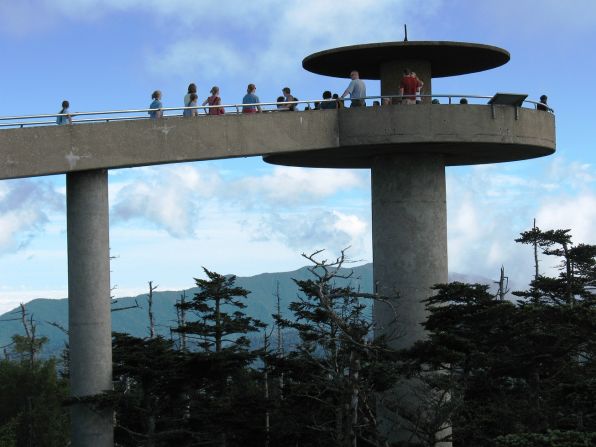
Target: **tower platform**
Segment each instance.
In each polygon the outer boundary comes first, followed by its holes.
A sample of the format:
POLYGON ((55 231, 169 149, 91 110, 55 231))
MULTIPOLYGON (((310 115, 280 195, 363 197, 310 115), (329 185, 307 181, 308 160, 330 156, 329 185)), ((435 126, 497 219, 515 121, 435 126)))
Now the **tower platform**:
POLYGON ((0 131, 0 179, 4 179, 59 174, 86 170, 124 168, 137 166, 262 155, 267 162, 285 165, 315 167, 370 168, 375 156, 408 153, 416 154, 433 153, 444 155, 446 165, 489 163, 527 159, 552 154, 555 149, 555 123, 553 114, 530 109, 516 109, 510 106, 421 104, 283 113, 266 113, 250 115, 226 115, 193 119, 170 117, 160 120, 121 121, 80 125, 19 128, 0 131))

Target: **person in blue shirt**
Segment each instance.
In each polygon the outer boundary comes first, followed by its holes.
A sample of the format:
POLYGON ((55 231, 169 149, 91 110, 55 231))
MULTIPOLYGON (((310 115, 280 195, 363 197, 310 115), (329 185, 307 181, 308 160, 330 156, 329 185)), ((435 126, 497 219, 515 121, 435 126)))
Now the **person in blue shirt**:
POLYGON ((69 112, 69 101, 65 100, 62 103, 62 108, 60 112, 58 113, 62 115, 63 116, 57 116, 56 123, 57 124, 59 125, 72 124, 72 119, 70 115, 68 114, 69 112))
MULTIPOLYGON (((259 97, 255 94, 256 88, 255 84, 250 83, 247 88, 247 94, 243 98, 242 104, 256 104, 260 103, 259 97)), ((257 105, 258 106, 244 106, 241 113, 251 113, 262 112, 261 107, 257 105)))
POLYGON ((153 92, 152 97, 153 100, 149 108, 154 110, 149 111, 148 113, 151 119, 160 119, 163 115, 162 108, 163 106, 161 102, 161 91, 157 90, 153 92))

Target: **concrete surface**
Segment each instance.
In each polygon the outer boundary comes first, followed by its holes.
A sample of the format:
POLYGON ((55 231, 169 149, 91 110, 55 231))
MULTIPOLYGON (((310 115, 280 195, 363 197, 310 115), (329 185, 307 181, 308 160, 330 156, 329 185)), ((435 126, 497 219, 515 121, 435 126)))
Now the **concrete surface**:
POLYGON ((349 78, 349 73, 353 70, 358 70, 362 79, 381 79, 380 68, 385 62, 392 61, 416 60, 430 62, 432 69, 432 77, 443 77, 478 72, 501 66, 509 61, 510 55, 506 50, 494 46, 462 42, 438 41, 399 41, 354 45, 321 51, 307 56, 302 63, 303 68, 314 73, 328 76, 349 78))
POLYGON ((447 245, 445 173, 444 162, 441 155, 421 155, 401 154, 376 158, 371 171, 373 255, 373 275, 376 292, 383 296, 393 296, 399 293, 399 299, 392 302, 395 312, 389 305, 377 303, 374 308, 374 318, 377 334, 391 334, 395 336, 390 345, 397 349, 409 347, 416 341, 424 338, 425 333, 420 323, 426 319, 426 313, 422 301, 430 296, 430 289, 434 284, 447 282, 447 245), (395 334, 393 328, 399 329, 395 334))
POLYGON ((265 161, 276 164, 309 167, 370 168, 375 157, 400 154, 443 154, 446 166, 503 162, 527 159, 553 154, 555 147, 555 122, 553 114, 529 109, 517 109, 517 120, 515 108, 509 106, 428 104, 413 105, 399 105, 340 110, 338 124, 338 147, 304 152, 287 152, 265 155, 265 161))
MULTIPOLYGON (((70 384, 71 396, 78 397, 94 395, 112 389, 112 363, 109 252, 108 182, 106 170, 69 173, 66 180, 67 199, 68 280, 69 310, 70 384)), ((100 410, 81 403, 71 406, 71 446, 76 447, 113 447, 113 412, 109 410, 100 410)))
POLYGON ((194 118, 171 117, 156 121, 146 120, 0 130, 0 179, 28 177, 98 169, 107 169, 191 161, 264 155, 267 162, 299 166, 344 167, 370 167, 375 156, 403 153, 443 153, 447 165, 483 163, 518 160, 551 154, 555 147, 554 115, 544 112, 521 108, 517 120, 514 107, 479 105, 440 105, 422 104, 335 110, 214 116, 194 118))

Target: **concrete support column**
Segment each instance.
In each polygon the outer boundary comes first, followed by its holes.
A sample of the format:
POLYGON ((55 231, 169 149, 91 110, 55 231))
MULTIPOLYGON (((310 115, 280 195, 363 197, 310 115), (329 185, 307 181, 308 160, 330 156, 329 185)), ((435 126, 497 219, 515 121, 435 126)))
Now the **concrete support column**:
MULTIPOLYGON (((67 201, 68 275, 69 301, 70 392, 73 397, 90 396, 112 388, 112 362, 110 298, 108 189, 107 170, 94 170, 68 173, 66 181, 67 201)), ((86 404, 81 403, 71 406, 71 447, 113 447, 113 413, 110 409, 100 411, 86 404)))
MULTIPOLYGON (((431 296, 431 288, 435 283, 447 283, 447 246, 445 166, 442 155, 408 154, 378 157, 374 160, 372 168, 372 223, 373 245, 373 272, 375 291, 383 296, 400 296, 390 304, 376 302, 374 308, 375 335, 387 335, 390 346, 396 349, 410 348, 416 341, 426 338, 426 334, 421 324, 427 317, 423 300, 431 296)), ((380 396, 379 417, 382 432, 393 442, 407 442, 416 440, 411 433, 416 430, 410 415, 427 413, 424 395, 431 392, 418 379, 403 381, 392 391, 380 396)), ((448 434, 450 430, 437 428, 442 435, 448 434)), ((442 447, 450 447, 452 443, 436 443, 442 447)))
POLYGON ((398 316, 396 322, 386 305, 375 306, 374 315, 378 334, 389 334, 397 330, 399 338, 392 341, 392 346, 397 349, 409 347, 416 341, 426 337, 420 324, 426 317, 422 300, 430 296, 430 287, 435 284, 447 282, 447 244, 445 166, 442 155, 405 154, 376 158, 372 167, 372 221, 374 282, 377 292, 382 295, 400 294, 400 299, 395 303, 398 316))
MULTIPOLYGON (((403 76, 404 69, 408 68, 417 74, 418 78, 425 84, 420 92, 424 95, 432 94, 432 82, 431 65, 429 61, 417 60, 401 60, 397 61, 389 61, 382 64, 380 68, 381 91, 381 95, 399 95, 399 90, 400 82, 403 76)), ((423 103, 432 101, 428 98, 423 98, 423 103)))

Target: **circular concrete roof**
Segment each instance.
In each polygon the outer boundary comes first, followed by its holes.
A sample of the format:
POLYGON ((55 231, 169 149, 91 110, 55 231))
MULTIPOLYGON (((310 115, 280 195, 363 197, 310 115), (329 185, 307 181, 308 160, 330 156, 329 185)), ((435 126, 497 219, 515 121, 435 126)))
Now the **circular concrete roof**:
POLYGON ((498 67, 508 62, 511 56, 506 50, 493 46, 461 42, 437 41, 403 41, 401 42, 387 42, 340 47, 315 53, 308 56, 302 62, 303 68, 314 73, 329 76, 347 78, 352 70, 358 70, 362 79, 380 79, 380 65, 385 62, 400 60, 419 60, 430 61, 433 78, 458 75, 482 71, 498 67))
POLYGON ((386 145, 370 145, 365 148, 359 147, 344 147, 337 149, 318 150, 314 151, 268 155, 262 156, 266 163, 296 167, 325 168, 347 168, 351 169, 372 168, 374 158, 402 154, 418 155, 439 154, 443 157, 446 166, 458 166, 507 162, 524 160, 546 156, 553 154, 555 149, 538 146, 514 144, 484 143, 435 143, 386 145))

